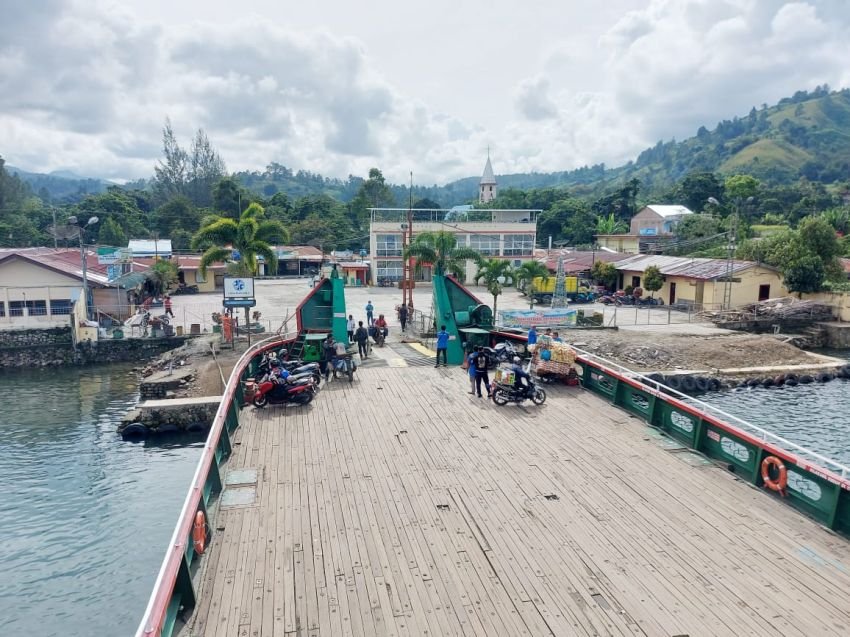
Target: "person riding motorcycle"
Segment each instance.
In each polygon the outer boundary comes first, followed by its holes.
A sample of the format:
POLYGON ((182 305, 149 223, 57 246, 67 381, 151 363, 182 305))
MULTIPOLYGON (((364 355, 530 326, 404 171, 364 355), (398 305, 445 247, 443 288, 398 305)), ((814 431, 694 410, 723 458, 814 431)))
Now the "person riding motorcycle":
POLYGON ((379 344, 383 342, 388 334, 388 329, 386 320, 383 314, 380 314, 378 318, 374 322, 376 340, 379 344))
POLYGON ((512 370, 514 374, 514 389, 523 396, 528 397, 532 384, 530 375, 525 371, 521 364, 521 360, 517 355, 513 359, 512 370))

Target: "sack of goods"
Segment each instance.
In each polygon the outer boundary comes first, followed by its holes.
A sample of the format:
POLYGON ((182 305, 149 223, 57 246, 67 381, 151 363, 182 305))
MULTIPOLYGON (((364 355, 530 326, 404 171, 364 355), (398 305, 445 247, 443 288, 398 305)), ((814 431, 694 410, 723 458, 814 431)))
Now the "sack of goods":
POLYGON ((561 363, 573 364, 575 360, 575 352, 566 344, 558 342, 553 342, 550 348, 551 350, 551 361, 561 363))
POLYGON ((495 370, 494 378, 496 383, 504 385, 513 385, 515 381, 515 373, 510 369, 506 369, 500 367, 495 370))

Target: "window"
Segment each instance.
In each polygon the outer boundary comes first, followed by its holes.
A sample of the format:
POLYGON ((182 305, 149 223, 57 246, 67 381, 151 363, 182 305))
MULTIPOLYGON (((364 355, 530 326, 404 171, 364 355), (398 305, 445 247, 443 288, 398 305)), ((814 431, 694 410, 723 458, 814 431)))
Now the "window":
POLYGON ((47 302, 44 300, 29 300, 25 302, 29 316, 47 316, 47 302))
POLYGON ((5 302, 1 301, 0 302, 0 317, 4 317, 6 316, 5 309, 5 302))
POLYGON ((504 256, 530 256, 533 254, 534 242, 534 235, 530 234, 505 234, 504 252, 504 256))
POLYGON ((195 280, 196 284, 206 283, 206 277, 201 273, 200 269, 199 269, 195 271, 195 280))
POLYGON ((68 299, 52 299, 50 302, 50 311, 51 315, 69 315, 71 311, 71 301, 68 299))
POLYGON ((398 256, 398 257, 402 256, 402 236, 399 234, 378 234, 376 237, 376 248, 378 257, 398 256))
POLYGON ((26 304, 22 301, 9 301, 9 317, 19 317, 23 316, 23 309, 26 304))
POLYGON ((500 239, 498 234, 490 235, 474 235, 470 235, 470 247, 478 251, 485 256, 499 256, 499 247, 500 239))
POLYGON ((377 276, 378 280, 387 279, 387 280, 398 281, 402 279, 403 275, 403 262, 401 261, 377 260, 377 276))

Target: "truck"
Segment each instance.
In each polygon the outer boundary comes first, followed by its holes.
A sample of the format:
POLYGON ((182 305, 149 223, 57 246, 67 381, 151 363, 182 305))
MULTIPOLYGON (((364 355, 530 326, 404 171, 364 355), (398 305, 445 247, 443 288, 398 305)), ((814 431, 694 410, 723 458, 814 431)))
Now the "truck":
MULTIPOLYGON (((574 276, 567 276, 565 279, 565 286, 568 299, 572 302, 582 303, 583 302, 591 302, 596 297, 593 293, 591 284, 587 281, 574 276)), ((531 284, 525 283, 520 292, 527 295, 533 286, 534 298, 537 303, 546 304, 550 303, 554 294, 557 277, 551 275, 545 282, 540 276, 532 280, 531 284)))

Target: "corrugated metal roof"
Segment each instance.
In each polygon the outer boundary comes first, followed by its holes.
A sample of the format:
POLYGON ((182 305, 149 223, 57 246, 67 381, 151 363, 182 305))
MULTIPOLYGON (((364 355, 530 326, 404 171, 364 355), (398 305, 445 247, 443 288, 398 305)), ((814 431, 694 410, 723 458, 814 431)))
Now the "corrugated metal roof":
MULTIPOLYGON (((682 257, 677 257, 662 255, 639 255, 615 263, 617 270, 643 272, 651 266, 657 267, 663 275, 678 276, 706 280, 716 279, 725 276, 728 270, 728 262, 724 259, 717 259, 682 257)), ((734 260, 732 264, 732 273, 735 274, 760 264, 754 262, 734 260)))
POLYGON ((680 216, 690 214, 694 213, 685 206, 677 205, 653 205, 644 206, 664 218, 669 217, 680 216))

